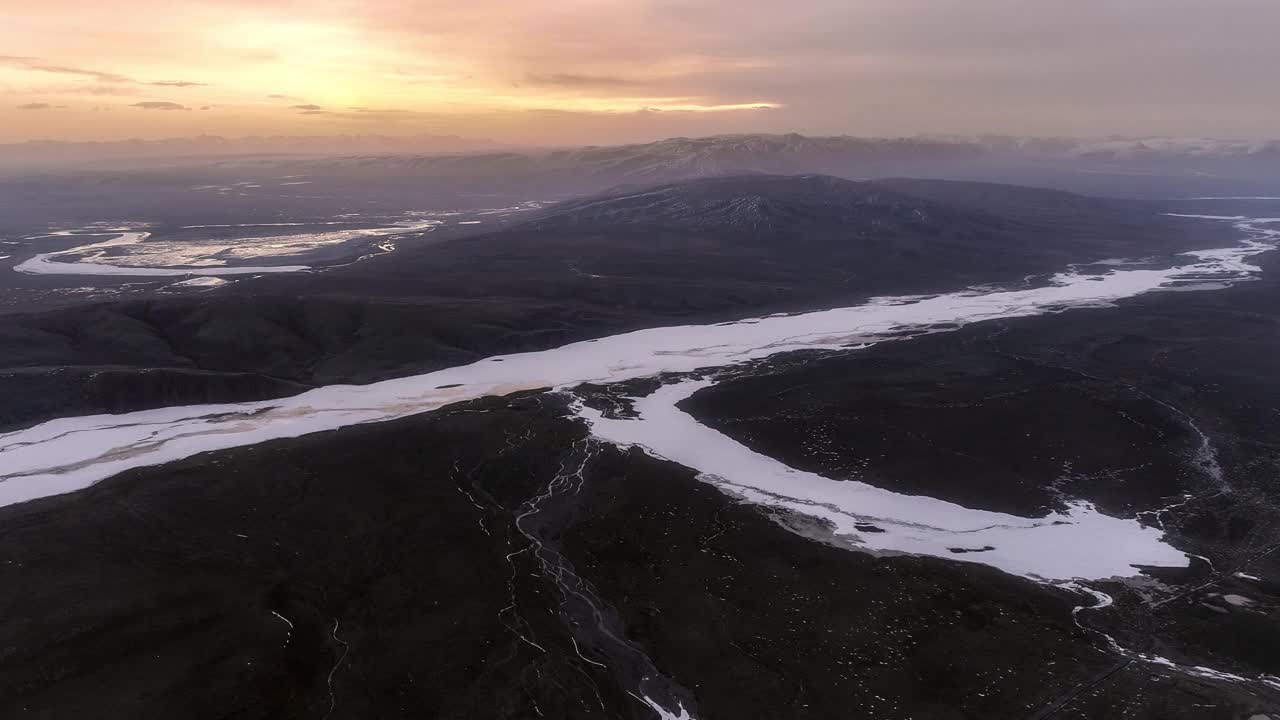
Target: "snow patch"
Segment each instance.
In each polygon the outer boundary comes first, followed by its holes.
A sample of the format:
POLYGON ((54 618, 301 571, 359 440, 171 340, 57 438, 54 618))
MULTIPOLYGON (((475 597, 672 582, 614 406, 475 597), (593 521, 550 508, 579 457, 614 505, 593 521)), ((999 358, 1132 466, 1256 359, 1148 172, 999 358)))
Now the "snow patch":
POLYGON ((1009 573, 1039 580, 1094 579, 1135 575, 1137 566, 1187 567, 1187 556, 1162 542, 1163 532, 1137 522, 1103 515, 1086 502, 1072 502, 1066 512, 1031 518, 973 509, 929 497, 900 494, 855 481, 838 481, 793 468, 750 449, 694 419, 675 405, 715 382, 708 380, 688 380, 664 386, 647 397, 632 399, 637 418, 608 419, 599 411, 583 406, 579 412, 590 424, 594 436, 619 445, 642 447, 653 455, 698 470, 702 479, 729 494, 755 504, 787 510, 823 521, 835 536, 856 547, 872 551, 915 554, 990 565, 1009 573), (983 552, 957 554, 952 549, 958 546, 984 548, 983 552), (878 532, 864 532, 858 527, 871 525, 878 532))

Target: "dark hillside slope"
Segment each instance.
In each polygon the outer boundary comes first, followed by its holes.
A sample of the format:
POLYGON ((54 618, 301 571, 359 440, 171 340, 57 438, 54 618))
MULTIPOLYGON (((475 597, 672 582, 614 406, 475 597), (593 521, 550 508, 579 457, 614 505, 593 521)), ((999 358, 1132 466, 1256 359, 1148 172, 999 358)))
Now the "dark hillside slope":
POLYGON ((562 203, 518 226, 441 245, 413 248, 332 274, 271 281, 276 289, 400 297, 534 297, 559 301, 569 297, 678 318, 685 314, 752 312, 751 307, 793 309, 817 307, 829 299, 847 300, 871 295, 955 289, 969 284, 1020 280, 1027 274, 1057 272, 1071 262, 1166 253, 1223 242, 1223 230, 1160 215, 1158 206, 1014 186, 929 181, 854 182, 825 176, 750 176, 693 180, 645 188, 624 188, 604 195, 562 203), (690 285, 664 288, 660 298, 648 290, 687 279, 690 285), (757 298, 765 287, 776 290, 774 301, 757 298), (720 302, 706 296, 724 290, 720 302))
POLYGON ((771 233, 829 233, 834 227, 850 233, 921 231, 938 232, 948 225, 999 227, 1001 218, 976 210, 965 212, 946 207, 923 196, 916 196, 874 183, 860 183, 822 175, 781 176, 773 175, 749 175, 695 180, 634 189, 622 188, 604 195, 559 204, 525 226, 546 229, 569 226, 624 222, 748 232, 752 238, 777 239, 771 233))
POLYGON ((834 307, 876 295, 947 291, 978 283, 1019 282, 1028 275, 1059 271, 1069 262, 1169 252, 1232 242, 1222 227, 1162 217, 1149 206, 1022 188, 929 183, 858 183, 821 176, 748 176, 690 181, 590 198, 557 206, 523 224, 497 232, 430 245, 407 242, 394 254, 323 273, 247 281, 203 295, 100 304, 0 317, 0 426, 16 426, 56 415, 277 395, 313 385, 367 382, 462 363, 495 354, 532 350, 647 326, 719 321, 767 313, 834 307))

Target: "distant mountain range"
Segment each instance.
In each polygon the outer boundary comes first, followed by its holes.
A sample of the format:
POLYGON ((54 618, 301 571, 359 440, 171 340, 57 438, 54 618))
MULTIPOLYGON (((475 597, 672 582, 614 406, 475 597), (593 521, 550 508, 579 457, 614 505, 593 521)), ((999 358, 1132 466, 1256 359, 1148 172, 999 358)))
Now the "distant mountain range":
POLYGON ((552 201, 700 178, 752 174, 797 175, 822 174, 852 180, 895 178, 945 179, 1041 187, 1097 196, 1156 199, 1214 196, 1280 196, 1280 142, 1180 139, 1103 140, 1035 139, 990 136, 893 139, 751 134, 667 139, 651 143, 557 149, 517 150, 488 141, 446 136, 311 138, 198 139, 115 143, 34 143, 0 146, 0 226, 63 221, 154 221, 245 222, 265 207, 293 216, 320 216, 336 212, 401 212, 409 210, 502 207, 529 200, 552 201))
POLYGON ((1268 141, 1165 137, 1092 139, 1048 138, 1031 138, 989 135, 985 136, 936 136, 932 138, 944 142, 977 145, 992 153, 1007 153, 1046 157, 1130 159, 1139 158, 1235 157, 1258 156, 1280 157, 1280 139, 1268 141))
POLYGON ((748 173, 791 174, 827 174, 854 180, 901 176, 988 181, 1052 187, 1095 194, 1144 195, 1239 193, 1280 190, 1280 142, 1161 138, 1118 140, 1088 140, 997 137, 929 137, 901 139, 752 134, 667 139, 651 143, 565 149, 450 154, 352 154, 281 159, 241 158, 222 162, 223 169, 287 169, 292 173, 384 179, 391 178, 441 179, 516 192, 526 184, 560 194, 580 194, 615 185, 672 182, 686 179, 748 173))
MULTIPOLYGON (((1087 139, 1054 137, 932 135, 907 138, 872 138, 848 136, 812 137, 793 133, 724 135, 699 138, 671 138, 653 142, 612 146, 586 146, 569 149, 535 149, 512 153, 547 162, 582 162, 592 165, 633 165, 637 173, 681 170, 694 177, 751 169, 784 170, 821 160, 833 161, 851 158, 972 158, 982 156, 1009 156, 1045 159, 1104 159, 1108 160, 1214 158, 1280 158, 1280 140, 1244 140, 1166 137, 1087 139)), ((105 161, 253 155, 353 156, 469 154, 519 149, 490 139, 443 135, 385 136, 378 135, 348 135, 340 136, 275 136, 228 138, 219 136, 91 142, 35 141, 0 145, 0 162, 105 161)))
POLYGON ((490 151, 510 147, 491 140, 445 135, 421 135, 402 137, 370 135, 343 136, 274 136, 231 138, 212 136, 150 140, 134 139, 119 141, 85 142, 37 141, 0 145, 0 165, 25 166, 116 164, 152 164, 165 161, 218 158, 247 155, 298 155, 307 156, 345 154, 430 154, 490 151))

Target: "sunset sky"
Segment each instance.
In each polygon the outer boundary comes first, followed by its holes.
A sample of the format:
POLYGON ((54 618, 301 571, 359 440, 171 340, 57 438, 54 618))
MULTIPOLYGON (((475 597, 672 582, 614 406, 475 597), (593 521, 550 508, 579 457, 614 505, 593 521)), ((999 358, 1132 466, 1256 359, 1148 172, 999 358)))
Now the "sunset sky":
POLYGON ((416 0, 46 0, 32 3, 0 0, 0 143, 39 139, 84 140, 216 135, 454 134, 516 143, 567 144, 748 131, 899 135, 990 132, 1043 135, 1166 134, 1259 138, 1280 136, 1280 41, 1280 2, 1273 0, 416 0))

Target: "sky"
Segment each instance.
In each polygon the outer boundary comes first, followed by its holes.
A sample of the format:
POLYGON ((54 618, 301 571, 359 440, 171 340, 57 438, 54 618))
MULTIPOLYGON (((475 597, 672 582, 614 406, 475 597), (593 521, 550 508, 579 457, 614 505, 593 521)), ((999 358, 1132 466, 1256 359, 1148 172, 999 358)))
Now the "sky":
POLYGON ((147 139, 186 136, 460 135, 522 145, 579 145, 734 132, 786 132, 894 136, 961 134, 1187 136, 1261 139, 1280 138, 1280 45, 1278 0, 614 0, 41 0, 35 3, 0 0, 0 141, 147 139))

